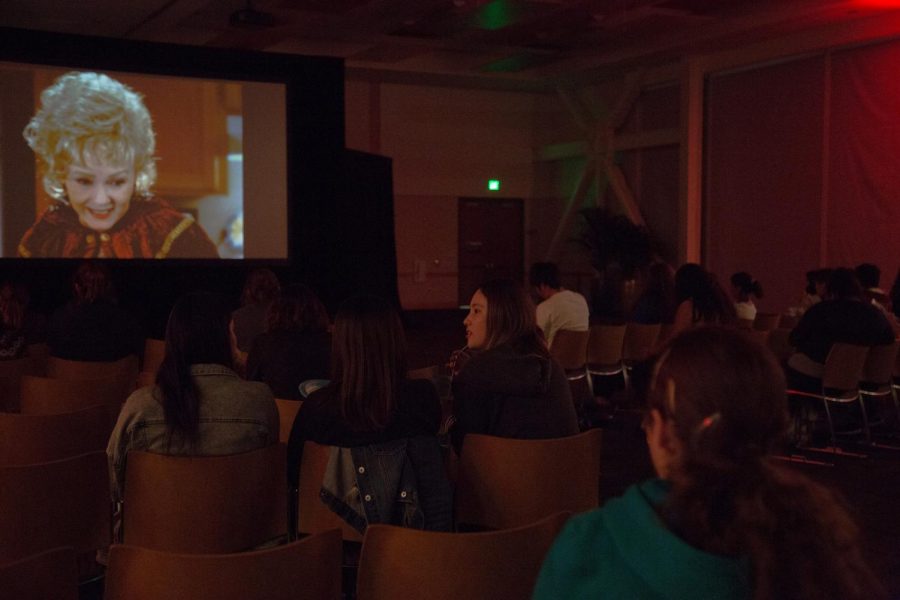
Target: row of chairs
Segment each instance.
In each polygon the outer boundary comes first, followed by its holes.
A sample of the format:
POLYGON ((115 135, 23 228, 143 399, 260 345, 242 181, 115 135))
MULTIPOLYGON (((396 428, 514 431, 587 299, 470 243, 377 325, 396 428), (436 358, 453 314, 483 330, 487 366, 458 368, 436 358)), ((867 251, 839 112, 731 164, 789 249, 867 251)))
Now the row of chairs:
POLYGON ((831 445, 828 449, 836 453, 841 452, 837 440, 837 434, 831 408, 832 404, 850 405, 857 404, 860 410, 861 424, 859 431, 863 435, 865 444, 872 444, 872 426, 882 424, 884 419, 873 423, 869 417, 872 407, 869 403, 881 398, 892 400, 895 414, 895 425, 900 428, 900 402, 897 397, 900 386, 900 339, 890 344, 870 347, 844 343, 834 343, 825 361, 820 391, 816 392, 792 389, 788 391, 789 395, 798 398, 810 398, 822 402, 828 425, 831 445))
MULTIPOLYGON (((484 533, 452 534, 420 531, 376 524, 367 529, 360 556, 357 595, 360 600, 384 600, 405 597, 428 597, 434 600, 454 600, 461 598, 521 599, 529 596, 546 553, 570 514, 559 513, 518 528, 484 533)), ((222 600, 336 600, 341 597, 341 533, 334 529, 283 545, 256 551, 225 554, 182 554, 158 551, 130 545, 114 545, 110 551, 104 598, 108 600, 191 600, 208 597, 222 600)), ((20 600, 77 600, 75 555, 71 548, 55 548, 0 567, 0 589, 20 600)))

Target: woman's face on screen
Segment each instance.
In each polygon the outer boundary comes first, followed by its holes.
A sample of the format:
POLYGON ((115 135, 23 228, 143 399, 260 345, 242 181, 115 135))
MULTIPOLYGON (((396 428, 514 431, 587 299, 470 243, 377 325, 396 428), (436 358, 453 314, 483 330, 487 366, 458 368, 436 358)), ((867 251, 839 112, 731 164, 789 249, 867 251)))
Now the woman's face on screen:
POLYGON ((73 163, 69 166, 64 185, 68 201, 78 216, 80 223, 85 227, 95 231, 102 232, 109 230, 127 213, 135 187, 135 177, 133 165, 110 164, 86 155, 84 163, 73 163))

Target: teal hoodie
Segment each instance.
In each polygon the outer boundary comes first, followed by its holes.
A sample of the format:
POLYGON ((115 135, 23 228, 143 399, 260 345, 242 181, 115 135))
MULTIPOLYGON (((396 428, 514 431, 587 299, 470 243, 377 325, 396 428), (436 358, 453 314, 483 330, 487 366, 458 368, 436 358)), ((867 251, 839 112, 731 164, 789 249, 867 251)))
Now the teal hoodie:
POLYGON ((711 554, 691 546, 667 529, 655 510, 664 501, 668 488, 665 482, 655 479, 629 488, 623 496, 609 501, 602 508, 571 518, 556 540, 544 562, 533 595, 534 600, 619 598, 638 599, 709 599, 747 599, 752 596, 749 561, 711 554))

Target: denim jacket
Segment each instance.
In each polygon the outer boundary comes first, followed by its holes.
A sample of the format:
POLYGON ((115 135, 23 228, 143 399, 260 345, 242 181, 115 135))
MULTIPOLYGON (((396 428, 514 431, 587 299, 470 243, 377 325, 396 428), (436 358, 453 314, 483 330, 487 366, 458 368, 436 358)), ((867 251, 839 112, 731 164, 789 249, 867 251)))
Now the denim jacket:
POLYGON ((332 448, 319 496, 326 505, 362 534, 369 524, 390 524, 413 528, 440 531, 450 531, 452 524, 452 491, 444 470, 440 446, 436 436, 419 436, 365 446, 349 448, 332 448))
POLYGON ((279 418, 271 390, 263 383, 244 381, 231 369, 219 364, 196 364, 191 366, 191 378, 200 398, 198 434, 194 440, 169 435, 162 404, 155 397, 156 386, 144 387, 131 394, 121 410, 107 448, 113 500, 117 502, 123 500, 127 451, 139 450, 172 455, 224 455, 246 452, 265 447, 278 441, 279 433, 279 418))

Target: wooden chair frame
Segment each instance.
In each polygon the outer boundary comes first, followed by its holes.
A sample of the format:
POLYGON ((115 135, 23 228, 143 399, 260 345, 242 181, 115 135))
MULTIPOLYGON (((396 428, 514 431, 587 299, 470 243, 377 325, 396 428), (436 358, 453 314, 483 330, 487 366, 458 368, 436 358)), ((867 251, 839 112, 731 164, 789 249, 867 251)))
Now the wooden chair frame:
POLYGON ((382 600, 400 598, 428 598, 432 600, 455 600, 465 598, 499 600, 516 600, 530 596, 544 558, 553 541, 569 516, 569 513, 559 513, 518 528, 492 532, 459 534, 422 531, 384 525, 372 525, 366 531, 359 567, 357 594, 358 600, 382 600))
POLYGON ((79 600, 78 579, 75 554, 71 547, 61 547, 41 552, 11 563, 0 566, 0 587, 5 597, 17 600, 79 600))
POLYGON ((314 535, 299 541, 270 548, 242 553, 220 554, 180 554, 163 552, 130 545, 115 545, 110 548, 104 600, 194 600, 200 598, 214 598, 218 600, 339 600, 341 589, 341 539, 338 531, 333 530, 314 535))
POLYGON ((22 465, 48 462, 73 457, 90 452, 105 451, 109 436, 107 432, 107 412, 104 406, 93 406, 78 411, 49 415, 0 414, 0 466, 22 465))
POLYGON ((562 438, 535 440, 522 440, 474 434, 466 435, 460 456, 455 501, 456 523, 492 529, 501 529, 520 526, 560 511, 581 512, 600 506, 599 486, 602 442, 602 429, 592 429, 578 435, 562 438))

